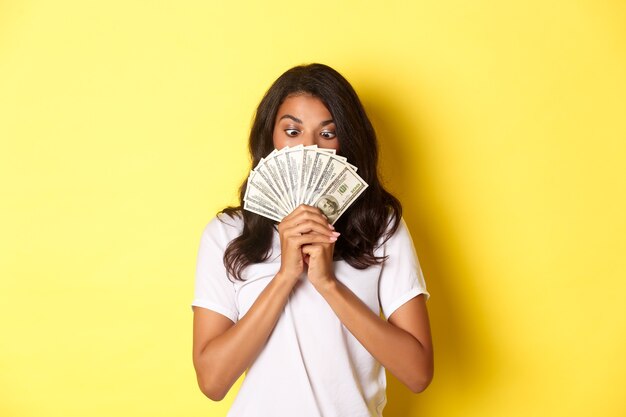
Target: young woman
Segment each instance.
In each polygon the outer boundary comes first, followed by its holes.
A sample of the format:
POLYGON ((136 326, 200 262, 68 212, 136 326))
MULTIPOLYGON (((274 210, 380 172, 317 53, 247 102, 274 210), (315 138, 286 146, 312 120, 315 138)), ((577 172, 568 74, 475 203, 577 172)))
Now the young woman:
POLYGON ((381 416, 386 402, 386 369, 417 394, 429 385, 433 375, 433 353, 426 302, 429 296, 409 232, 403 219, 400 202, 383 188, 377 174, 377 143, 374 130, 353 88, 338 72, 325 65, 312 64, 292 68, 280 76, 266 93, 257 110, 251 130, 249 145, 253 167, 273 150, 301 144, 333 149, 358 168, 358 174, 370 185, 333 227, 318 207, 300 205, 279 223, 242 209, 246 183, 241 186, 241 207, 226 209, 208 223, 202 234, 198 256, 195 287, 193 337, 193 361, 200 390, 212 400, 219 401, 225 396, 235 381, 247 370, 243 383, 228 415, 274 417, 381 416))

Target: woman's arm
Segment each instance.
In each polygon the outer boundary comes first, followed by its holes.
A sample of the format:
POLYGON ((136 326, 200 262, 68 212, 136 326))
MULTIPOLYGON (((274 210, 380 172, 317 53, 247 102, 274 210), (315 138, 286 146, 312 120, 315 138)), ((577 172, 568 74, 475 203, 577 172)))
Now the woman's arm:
POLYGON ((347 287, 335 278, 332 263, 334 244, 322 243, 303 246, 302 251, 308 255, 308 279, 325 299, 343 324, 378 361, 412 391, 416 393, 423 391, 430 383, 434 372, 432 343, 428 316, 424 296, 418 295, 397 309, 386 321, 373 312, 347 287))
POLYGON ((278 273, 261 293, 248 312, 235 324, 231 320, 220 314, 204 308, 194 307, 193 342, 193 361, 200 389, 206 396, 215 401, 221 400, 226 394, 234 383, 251 364, 258 354, 275 325, 286 303, 290 293, 296 281, 292 279, 288 279, 278 273))
POLYGON ((345 326, 376 359, 414 393, 418 393, 424 390, 430 383, 433 377, 434 367, 432 343, 428 316, 424 296, 418 295, 397 309, 386 321, 370 310, 351 290, 338 280, 332 280, 322 288, 317 288, 345 326))
POLYGON ((208 397, 215 401, 221 400, 235 382, 252 363, 263 347, 282 312, 292 289, 305 268, 301 246, 312 244, 334 242, 338 237, 317 209, 301 206, 284 219, 278 227, 281 245, 281 266, 278 273, 260 294, 246 314, 236 323, 222 315, 207 309, 194 307, 193 360, 200 389, 208 397))

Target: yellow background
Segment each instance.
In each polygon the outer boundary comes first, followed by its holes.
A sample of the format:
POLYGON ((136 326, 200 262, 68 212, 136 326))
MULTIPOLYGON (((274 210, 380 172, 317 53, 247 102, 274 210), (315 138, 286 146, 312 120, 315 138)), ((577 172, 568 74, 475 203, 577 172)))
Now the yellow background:
POLYGON ((191 359, 192 299, 196 257, 201 230, 219 208, 236 202, 236 190, 250 168, 245 145, 253 111, 270 83, 290 66, 307 62, 325 62, 344 74, 359 93, 380 135, 384 181, 401 199, 432 298, 429 303, 436 354, 435 378, 426 392, 415 396, 391 378, 385 416, 626 416, 626 313, 623 301, 626 288, 626 7, 623 1, 461 1, 313 2, 101 1, 0 1, 0 416, 224 416, 235 391, 220 403, 211 403, 197 388, 191 359))

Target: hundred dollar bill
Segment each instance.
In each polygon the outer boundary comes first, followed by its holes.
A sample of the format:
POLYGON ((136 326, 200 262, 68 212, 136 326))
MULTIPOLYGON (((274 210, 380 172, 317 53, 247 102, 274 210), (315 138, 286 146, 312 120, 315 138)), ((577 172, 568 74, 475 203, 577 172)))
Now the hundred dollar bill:
POLYGON ((331 155, 328 161, 322 169, 315 185, 310 191, 310 193, 305 202, 305 204, 310 204, 317 199, 320 194, 337 175, 347 166, 345 158, 341 158, 335 155, 331 155))
POLYGON ((308 145, 310 146, 305 146, 305 149, 315 149, 319 152, 325 153, 336 154, 336 150, 335 149, 325 148, 320 148, 316 145, 308 145))
POLYGON ((288 213, 281 205, 279 201, 274 197, 273 193, 267 185, 259 173, 253 171, 248 178, 246 190, 243 200, 263 208, 268 211, 275 213, 279 217, 285 217, 288 213))
POLYGON ((299 174, 302 169, 303 150, 305 146, 301 145, 298 145, 282 152, 286 161, 287 173, 287 181, 292 205, 295 209, 299 204, 298 200, 299 190, 299 174))
POLYGON ((270 188, 287 212, 291 212, 293 209, 287 197, 288 195, 284 179, 280 176, 279 171, 276 165, 273 161, 279 153, 279 151, 275 149, 266 158, 262 158, 258 165, 253 171, 258 172, 265 180, 268 184, 272 184, 270 188))
POLYGON ((244 201, 244 209, 251 212, 255 213, 268 218, 279 222, 282 221, 282 217, 277 216, 276 214, 262 207, 248 201, 244 201))
POLYGON ((336 221, 368 186, 359 175, 347 166, 329 183, 327 188, 322 192, 313 205, 319 208, 328 219, 328 221, 333 225, 336 221))
MULTIPOLYGON (((297 205, 306 203, 310 200, 312 188, 317 184, 318 179, 314 178, 311 178, 311 171, 314 164, 317 169, 326 162, 329 161, 324 157, 317 157, 318 154, 327 154, 344 162, 356 171, 357 171, 357 167, 347 162, 347 158, 336 155, 334 149, 317 148, 317 144, 304 148, 303 155, 302 170, 300 174, 299 187, 299 193, 297 197, 297 205)), ((317 172, 313 174, 317 176, 317 172)))
POLYGON ((285 192, 276 184, 270 171, 265 168, 266 159, 262 158, 256 168, 251 173, 251 182, 265 193, 267 197, 276 201, 277 207, 288 213, 291 211, 283 198, 285 192))
POLYGON ((346 158, 336 154, 334 149, 319 148, 315 145, 307 146, 299 145, 295 147, 285 147, 279 150, 275 149, 258 163, 248 176, 244 198, 244 209, 279 222, 296 207, 301 204, 317 205, 320 209, 324 210, 332 223, 346 210, 367 186, 356 172, 356 167, 348 162, 346 158), (334 183, 336 189, 332 192, 328 191, 334 183), (336 180, 341 177, 342 184, 338 184, 336 180))
POLYGON ((321 148, 317 150, 320 151, 331 151, 332 155, 341 160, 349 166, 355 171, 359 170, 358 169, 357 167, 353 165, 348 162, 346 157, 340 156, 335 154, 336 151, 333 149, 327 149, 321 148))
POLYGON ((295 207, 292 202, 290 189, 288 181, 287 163, 282 151, 278 151, 272 154, 274 155, 266 159, 265 163, 261 169, 267 169, 269 175, 280 191, 281 199, 289 209, 290 213, 295 207))
POLYGON ((323 169, 330 159, 331 155, 327 153, 315 152, 312 158, 313 158, 310 164, 305 182, 305 187, 302 196, 302 200, 304 204, 310 204, 309 199, 310 201, 311 194, 315 187, 318 181, 323 169))
POLYGON ((342 156, 336 155, 336 151, 334 149, 324 148, 317 148, 317 145, 311 145, 311 146, 316 148, 317 152, 328 153, 334 155, 338 158, 342 160, 355 171, 359 170, 358 169, 355 165, 353 165, 348 162, 347 163, 347 158, 342 156))
MULTIPOLYGON (((335 149, 323 148, 317 148, 318 153, 319 152, 333 154, 333 155, 336 154, 336 153, 335 149)), ((315 145, 316 147, 318 146, 316 145, 315 145)))
POLYGON ((299 177, 299 183, 297 201, 299 205, 303 203, 305 197, 305 193, 307 189, 307 181, 313 161, 315 156, 319 150, 315 144, 309 147, 305 147, 303 151, 303 158, 301 171, 299 177))
MULTIPOLYGON (((248 186, 256 188, 260 192, 269 200, 273 203, 276 209, 277 210, 286 214, 289 212, 287 207, 282 203, 280 197, 272 186, 267 179, 263 177, 263 172, 258 172, 252 171, 249 178, 249 182, 248 186)), ((246 188, 246 194, 244 197, 245 200, 249 191, 246 188)))

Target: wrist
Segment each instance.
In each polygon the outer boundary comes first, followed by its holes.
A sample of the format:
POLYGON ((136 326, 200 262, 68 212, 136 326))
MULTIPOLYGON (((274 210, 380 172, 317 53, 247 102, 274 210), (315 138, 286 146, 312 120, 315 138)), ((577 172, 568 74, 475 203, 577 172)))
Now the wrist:
POLYGON ((298 280, 299 276, 295 276, 286 272, 282 270, 279 270, 274 277, 274 280, 280 283, 286 283, 289 285, 293 286, 298 280))
POLYGON ((317 281, 313 284, 317 291, 323 296, 329 295, 336 292, 338 288, 339 283, 334 275, 327 278, 317 281))

